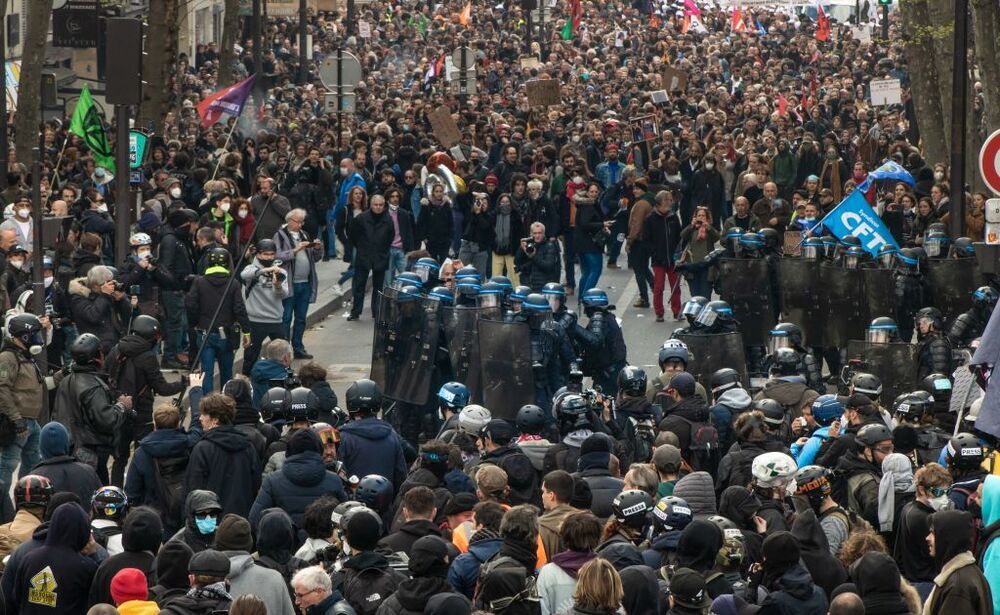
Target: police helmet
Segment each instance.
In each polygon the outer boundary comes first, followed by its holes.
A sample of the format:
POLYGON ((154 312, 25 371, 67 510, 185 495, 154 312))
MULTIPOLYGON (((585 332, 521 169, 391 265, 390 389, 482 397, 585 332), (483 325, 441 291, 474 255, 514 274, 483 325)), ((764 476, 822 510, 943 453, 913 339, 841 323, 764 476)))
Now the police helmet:
POLYGON ((597 308, 606 307, 609 305, 609 299, 607 294, 603 289, 597 288, 592 288, 585 291, 584 292, 581 297, 581 301, 585 307, 597 308))
POLYGON ((990 286, 982 286, 973 291, 973 302, 974 306, 982 310, 987 310, 991 311, 996 305, 1000 296, 996 289, 990 286))

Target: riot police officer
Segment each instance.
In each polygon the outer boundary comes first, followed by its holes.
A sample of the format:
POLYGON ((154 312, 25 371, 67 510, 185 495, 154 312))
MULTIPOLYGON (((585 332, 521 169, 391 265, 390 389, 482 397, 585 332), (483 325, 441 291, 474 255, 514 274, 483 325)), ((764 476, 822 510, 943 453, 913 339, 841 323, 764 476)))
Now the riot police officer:
POLYGON ((481 277, 474 267, 470 266, 466 266, 461 268, 455 273, 456 305, 460 307, 476 307, 478 304, 478 297, 481 286, 481 277))
POLYGON ((415 262, 412 268, 412 272, 416 274, 421 282, 420 286, 425 289, 432 288, 440 283, 438 276, 440 269, 440 265, 435 259, 428 257, 422 257, 415 262))
POLYGON ((968 237, 958 237, 952 244, 950 254, 952 258, 975 258, 975 250, 972 239, 968 237))
POLYGON ((802 346, 802 329, 794 323, 784 322, 777 324, 769 333, 769 354, 765 362, 765 369, 769 368, 775 352, 780 348, 790 348, 795 351, 799 359, 799 364, 795 372, 804 378, 808 387, 823 395, 827 391, 823 382, 819 364, 811 353, 802 346))
POLYGON ((952 347, 946 336, 941 332, 942 326, 942 317, 940 311, 932 307, 925 307, 918 311, 915 318, 915 323, 918 333, 919 354, 918 359, 918 378, 922 378, 934 372, 949 374, 953 372, 952 347))
POLYGON ((874 318, 866 329, 866 341, 870 343, 881 344, 900 341, 899 329, 896 321, 889 317, 885 316, 874 318))
POLYGON ((708 299, 702 296, 693 296, 683 306, 682 313, 689 326, 676 328, 670 337, 675 338, 679 335, 694 333, 703 326, 695 320, 704 308, 709 303, 708 299))
POLYGON ((897 254, 896 267, 894 273, 894 286, 896 298, 896 321, 899 325, 900 338, 907 343, 911 340, 913 332, 913 320, 918 310, 926 305, 923 276, 920 267, 920 255, 915 248, 904 248, 897 254))
POLYGON ((823 260, 825 257, 825 250, 823 238, 811 236, 804 240, 801 247, 801 258, 808 260, 823 260))
POLYGON ((899 250, 891 244, 886 243, 879 247, 875 260, 875 265, 881 269, 892 269, 896 259, 896 256, 899 250))
POLYGON ((563 366, 567 367, 576 360, 566 337, 559 326, 552 319, 551 308, 543 295, 539 293, 530 293, 522 305, 530 330, 530 348, 534 380, 536 404, 548 412, 555 392, 565 384, 565 375, 561 370, 563 366))
POLYGON ((521 285, 513 289, 508 298, 508 306, 504 316, 504 321, 509 323, 514 322, 526 322, 523 310, 523 302, 531 292, 531 288, 521 285))
POLYGON ((1000 294, 992 286, 981 286, 973 292, 973 307, 959 315, 952 324, 947 333, 948 340, 954 347, 963 348, 968 347, 973 340, 981 336, 997 303, 1000 294))
POLYGON ((592 288, 584 292, 580 298, 589 319, 586 328, 577 325, 575 337, 579 343, 583 354, 584 373, 591 376, 595 385, 599 385, 604 393, 609 396, 614 396, 617 391, 616 377, 626 360, 626 349, 622 332, 613 313, 614 306, 609 304, 608 296, 602 289, 592 288))
POLYGON ((927 232, 922 245, 930 259, 944 259, 948 257, 949 253, 949 238, 947 232, 943 230, 934 229, 927 232))
POLYGON ((484 319, 493 320, 502 320, 502 310, 503 290, 502 286, 494 282, 490 281, 481 286, 477 297, 478 306, 480 310, 480 317, 484 319))
POLYGON ((706 304, 699 314, 695 321, 699 326, 699 330, 694 330, 690 333, 708 335, 722 333, 739 332, 739 323, 735 320, 732 309, 728 303, 717 299, 706 304))
POLYGON ((576 313, 566 307, 566 292, 564 287, 560 283, 550 282, 543 286, 542 291, 552 310, 553 319, 563 330, 568 335, 573 335, 578 318, 576 313))

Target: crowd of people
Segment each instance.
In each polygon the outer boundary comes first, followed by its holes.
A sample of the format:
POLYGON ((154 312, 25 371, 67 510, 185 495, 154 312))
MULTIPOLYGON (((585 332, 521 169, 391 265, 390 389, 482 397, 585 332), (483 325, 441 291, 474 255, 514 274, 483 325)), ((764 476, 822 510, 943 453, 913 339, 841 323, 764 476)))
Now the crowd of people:
MULTIPOLYGON (((350 22, 340 13, 309 14, 312 58, 299 81, 297 19, 269 18, 264 26, 263 69, 244 114, 206 126, 197 105, 218 88, 220 49, 212 42, 176 58, 167 117, 158 118, 143 171, 141 206, 123 263, 115 260, 116 183, 66 121, 43 126, 41 200, 62 231, 35 246, 28 167, 11 155, 0 235, 0 308, 6 315, 0 358, 0 594, 7 613, 441 614, 586 615, 999 613, 1000 480, 993 474, 995 439, 975 426, 989 370, 968 365, 998 301, 997 280, 977 274, 972 243, 983 239, 985 195, 952 185, 947 164, 922 157, 902 38, 862 43, 857 30, 802 9, 737 11, 699 3, 547 3, 541 16, 520 5, 475 6, 454 0, 438 4, 370 3, 350 22), (319 272, 332 267, 351 287, 348 320, 376 320, 372 380, 358 380, 340 402, 304 343, 306 316, 320 290, 319 272), (463 309, 476 319, 528 330, 529 372, 479 373, 471 341, 446 323, 463 309), (630 353, 601 280, 603 270, 628 267, 636 275, 636 310, 653 309, 648 334, 665 340, 652 375, 635 366, 650 359, 630 353), (857 189, 899 245, 869 255, 857 237, 835 237, 822 218, 857 189), (327 113, 318 64, 342 47, 363 64, 352 114, 327 113), (912 374, 857 362, 848 341, 911 348, 912 374), (459 93, 446 58, 467 45, 476 69, 473 90, 459 93), (874 107, 867 84, 874 78, 900 79, 903 104, 874 107), (537 106, 525 82, 558 79, 561 105, 537 106), (32 255, 43 250, 44 313, 32 313, 32 255), (829 297, 891 297, 849 317, 829 297), (444 107, 460 135, 449 148, 428 115, 444 107), (964 202, 964 238, 949 235, 952 204, 964 202), (899 169, 891 183, 868 175, 887 162, 899 169), (489 379, 503 395, 485 403, 489 379)), ((239 80, 253 72, 253 42, 243 39, 230 73, 239 80)))

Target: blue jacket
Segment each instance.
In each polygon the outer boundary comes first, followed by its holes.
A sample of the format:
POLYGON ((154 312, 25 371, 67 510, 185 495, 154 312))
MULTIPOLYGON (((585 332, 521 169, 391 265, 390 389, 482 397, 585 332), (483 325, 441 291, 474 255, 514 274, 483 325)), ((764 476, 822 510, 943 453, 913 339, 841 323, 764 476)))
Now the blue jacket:
MULTIPOLYGON (((995 523, 1000 522, 1000 476, 986 476, 983 487, 981 509, 983 525, 988 529, 995 523)), ((993 596, 1000 596, 1000 540, 993 540, 987 547, 982 555, 982 566, 984 574, 989 585, 993 596)), ((993 615, 1000 615, 1000 600, 994 599, 993 615)))
POLYGON ((643 551, 642 556, 645 564, 654 570, 658 570, 663 564, 663 557, 666 552, 676 552, 681 534, 681 530, 670 530, 654 538, 651 543, 648 549, 643 551))
POLYGON ((398 490, 406 478, 407 468, 400 439, 389 423, 376 418, 369 417, 351 422, 341 428, 341 442, 338 448, 338 456, 347 469, 348 475, 364 476, 370 474, 378 474, 387 478, 394 484, 394 490, 398 490))
POLYGON ((274 507, 279 507, 289 515, 297 528, 303 528, 303 515, 307 506, 322 496, 332 495, 342 502, 348 500, 340 477, 327 470, 321 455, 312 451, 307 451, 286 458, 281 470, 266 476, 250 511, 249 518, 252 527, 256 528, 265 510, 274 507))
POLYGON ((791 446, 791 452, 796 461, 798 467, 802 467, 814 464, 816 456, 820 449, 824 440, 829 439, 829 426, 816 429, 804 445, 799 445, 794 442, 791 446))
POLYGON ((499 551, 503 540, 499 537, 475 541, 469 545, 468 552, 460 555, 454 560, 449 568, 447 579, 455 591, 464 595, 471 600, 478 580, 481 565, 499 551))
POLYGON ((261 399, 271 387, 269 380, 282 380, 288 375, 288 369, 280 363, 267 359, 260 359, 253 366, 250 374, 253 391, 253 404, 254 408, 259 409, 261 399))
POLYGON ((345 178, 340 182, 336 207, 330 210, 335 214, 347 206, 347 198, 350 190, 356 186, 359 186, 366 190, 366 183, 363 177, 355 171, 349 176, 345 178))

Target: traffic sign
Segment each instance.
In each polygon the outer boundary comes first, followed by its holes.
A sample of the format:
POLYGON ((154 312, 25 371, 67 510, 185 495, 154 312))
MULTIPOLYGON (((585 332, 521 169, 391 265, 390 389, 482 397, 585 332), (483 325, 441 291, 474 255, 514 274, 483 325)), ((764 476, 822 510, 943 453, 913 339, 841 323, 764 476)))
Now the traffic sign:
POLYGON ((320 78, 324 86, 328 89, 346 86, 356 86, 362 79, 362 69, 360 61, 351 53, 338 49, 333 54, 326 56, 320 64, 319 70, 320 78), (338 54, 342 54, 339 61, 338 54))
POLYGON ((133 169, 140 167, 143 163, 149 136, 142 132, 137 130, 129 130, 129 160, 130 168, 133 169))
POLYGON ((987 187, 995 194, 1000 196, 1000 130, 997 130, 986 139, 979 153, 979 171, 982 178, 987 187))
POLYGON ((467 46, 456 48, 451 55, 452 63, 459 69, 468 69, 475 66, 474 65, 476 57, 474 52, 467 46))

